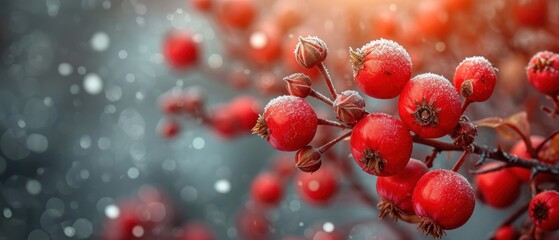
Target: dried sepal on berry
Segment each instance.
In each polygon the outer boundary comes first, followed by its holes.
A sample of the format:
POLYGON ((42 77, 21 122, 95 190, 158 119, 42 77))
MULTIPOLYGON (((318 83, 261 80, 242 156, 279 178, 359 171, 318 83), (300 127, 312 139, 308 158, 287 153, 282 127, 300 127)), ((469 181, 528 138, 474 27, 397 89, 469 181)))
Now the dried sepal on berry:
POLYGON ((311 173, 316 171, 320 168, 322 164, 321 157, 321 153, 315 148, 311 146, 306 146, 298 151, 296 154, 296 161, 295 166, 302 171, 311 173))
POLYGON ((311 86, 312 84, 311 78, 302 73, 295 73, 288 76, 283 79, 287 84, 286 85, 287 90, 290 95, 305 98, 309 95, 312 90, 311 86))
POLYGON ((353 124, 360 120, 364 116, 366 111, 365 108, 365 101, 356 91, 348 90, 337 95, 337 97, 333 104, 334 111, 335 111, 338 119, 344 123, 349 124, 353 124))
POLYGON ((298 63, 302 66, 306 68, 312 68, 323 62, 326 58, 328 54, 328 49, 326 43, 322 40, 317 37, 306 36, 308 37, 299 37, 299 42, 296 46, 294 54, 298 63))

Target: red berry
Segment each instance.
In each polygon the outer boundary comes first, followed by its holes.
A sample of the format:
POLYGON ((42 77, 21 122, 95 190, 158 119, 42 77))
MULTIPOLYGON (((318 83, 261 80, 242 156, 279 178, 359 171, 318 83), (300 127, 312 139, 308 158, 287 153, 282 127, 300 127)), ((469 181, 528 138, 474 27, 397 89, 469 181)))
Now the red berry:
POLYGON ((377 37, 388 38, 394 38, 397 32, 399 21, 398 17, 394 11, 387 10, 383 9, 383 11, 380 11, 373 15, 371 22, 373 32, 373 36, 377 37))
MULTIPOLYGON (((555 164, 557 160, 557 154, 553 151, 548 151, 551 153, 547 155, 547 151, 550 146, 548 141, 542 148, 538 154, 538 161, 549 164, 555 164)), ((520 140, 511 148, 510 153, 519 157, 529 160, 533 160, 528 151, 524 141, 520 140)), ((530 178, 531 174, 531 170, 526 168, 518 167, 512 167, 511 169, 520 180, 524 182, 528 182, 530 178)), ((544 137, 534 135, 530 136, 530 140, 534 148, 536 148, 544 141, 544 137)), ((553 178, 553 175, 547 174, 539 174, 535 176, 541 180, 548 178, 553 178)))
POLYGON ((473 0, 444 0, 444 6, 447 11, 452 12, 468 10, 473 4, 473 0))
POLYGON ((443 4, 439 1, 421 1, 417 8, 416 17, 416 21, 417 27, 421 34, 424 36, 436 38, 444 38, 448 33, 451 28, 450 19, 450 15, 444 8, 443 4))
POLYGON ((182 234, 178 239, 179 240, 212 240, 216 239, 215 235, 211 229, 205 224, 201 222, 192 222, 194 223, 189 223, 182 229, 183 233, 182 234))
POLYGON ((541 26, 545 23, 547 16, 547 11, 548 5, 547 0, 514 0, 513 3, 514 16, 515 16, 517 22, 524 25, 533 26, 541 26))
POLYGON ((447 79, 442 76, 430 73, 418 75, 411 79, 406 85, 402 91, 398 103, 398 109, 399 115, 405 125, 412 131, 421 137, 428 138, 436 138, 441 137, 451 132, 457 126, 461 113, 461 101, 458 93, 447 79))
POLYGON ((405 85, 410 80, 412 69, 412 64, 410 56, 404 48, 397 43, 390 40, 381 39, 372 41, 361 48, 354 51, 350 49, 350 53, 352 61, 354 77, 357 84, 362 91, 369 96, 376 98, 387 99, 393 98, 399 95, 405 85))
POLYGON ((520 236, 519 232, 512 226, 508 225, 509 226, 503 226, 497 229, 492 239, 497 240, 517 240, 520 236))
POLYGON ((354 127, 350 141, 351 151, 354 159, 359 166, 366 172, 373 175, 382 176, 388 176, 396 174, 406 166, 410 158, 412 150, 412 139, 409 132, 402 122, 392 116, 382 113, 371 113, 360 120, 354 127))
POLYGON ((496 73, 495 69, 488 60, 483 57, 470 57, 463 60, 456 69, 453 81, 455 89, 464 97, 473 102, 482 102, 487 100, 493 92, 496 82, 496 73))
POLYGON ((174 120, 167 120, 163 122, 160 128, 160 132, 163 137, 167 139, 170 139, 175 137, 180 131, 180 126, 178 122, 174 120))
POLYGON ((217 8, 217 14, 219 18, 223 24, 232 28, 240 29, 244 29, 248 27, 253 21, 255 17, 256 13, 256 9, 255 4, 253 0, 219 0, 217 8))
POLYGON ((415 215, 412 202, 412 194, 417 182, 428 170, 428 169, 424 163, 415 159, 410 159, 406 167, 395 175, 386 177, 378 177, 376 185, 376 191, 381 200, 377 206, 380 212, 379 218, 383 218, 390 213, 395 221, 400 217, 400 214, 411 215, 415 215))
POLYGON ((213 0, 191 0, 192 6, 197 9, 197 10, 202 12, 206 12, 210 10, 212 6, 213 0))
POLYGON ((251 196, 253 200, 260 204, 265 205, 276 205, 280 202, 283 195, 283 185, 280 178, 276 175, 271 173, 261 173, 254 179, 251 188, 251 196))
POLYGON ((549 51, 542 51, 535 54, 530 60, 528 65, 526 69, 528 79, 533 87, 540 92, 548 95, 555 96, 559 94, 559 54, 554 53, 549 51))
POLYGON ((475 197, 474 191, 466 179, 461 175, 453 171, 442 169, 438 169, 425 173, 418 182, 413 192, 412 200, 415 212, 420 219, 420 224, 419 229, 426 234, 431 234, 434 238, 439 238, 445 235, 444 230, 449 230, 457 228, 466 223, 472 214, 475 206, 475 197))
POLYGON ((260 102, 256 99, 250 96, 239 96, 234 99, 228 105, 230 110, 235 117, 237 121, 237 127, 240 131, 245 132, 249 132, 256 123, 258 118, 258 114, 261 110, 261 106, 260 102))
POLYGON ((240 239, 255 240, 267 239, 270 232, 270 223, 262 211, 243 209, 237 217, 235 222, 236 224, 237 230, 242 238, 240 239))
POLYGON ((183 31, 176 31, 171 33, 166 37, 164 45, 164 53, 165 58, 169 63, 173 67, 177 69, 184 69, 192 66, 196 64, 198 60, 199 56, 199 51, 197 43, 193 40, 191 35, 187 32, 183 31))
POLYGON ((311 204, 320 205, 324 204, 330 201, 338 190, 339 185, 338 178, 336 170, 331 167, 327 166, 323 166, 315 172, 311 173, 308 173, 300 171, 297 174, 295 179, 296 189, 298 194, 302 199, 311 204))
MULTIPOLYGON (((512 170, 508 168, 507 168, 482 174, 475 175, 474 181, 477 188, 478 195, 483 202, 488 205, 495 208, 505 208, 510 206, 519 198, 521 183, 512 170)), ((483 165, 479 170, 486 170, 501 166, 504 163, 493 162, 483 165)))
POLYGON ((248 41, 250 60, 251 60, 257 63, 264 64, 272 62, 278 59, 281 55, 281 36, 279 31, 275 25, 269 24, 262 24, 255 29, 250 35, 248 41))
POLYGON ((174 93, 169 93, 162 96, 160 102, 160 107, 162 111, 166 114, 177 114, 182 112, 184 103, 182 94, 174 93))
POLYGON ((536 226, 541 229, 545 231, 554 231, 559 230, 559 193, 555 191, 545 191, 537 194, 531 201, 529 207, 529 213, 530 217, 536 226))
POLYGON ((345 238, 341 236, 341 234, 335 231, 331 232, 322 231, 318 231, 313 235, 312 240, 341 240, 345 239, 345 238))
POLYGON ((295 151, 304 147, 310 143, 316 133, 318 118, 311 105, 302 98, 291 96, 280 96, 270 101, 264 110, 264 114, 260 116, 257 123, 253 129, 253 133, 258 134, 268 141, 276 149, 282 151, 295 151))
POLYGON ((218 135, 224 138, 231 138, 235 136, 239 133, 239 129, 237 121, 238 121, 236 114, 232 111, 230 107, 226 105, 218 105, 212 110, 211 119, 211 125, 218 135))

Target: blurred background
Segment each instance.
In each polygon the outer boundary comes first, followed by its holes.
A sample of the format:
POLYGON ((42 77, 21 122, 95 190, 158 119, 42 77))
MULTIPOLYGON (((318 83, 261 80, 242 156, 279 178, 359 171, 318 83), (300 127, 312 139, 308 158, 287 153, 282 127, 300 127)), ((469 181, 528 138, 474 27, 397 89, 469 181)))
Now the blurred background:
MULTIPOLYGON (((212 1, 88 0, 1 0, 0 11, 0 239, 176 239, 190 231, 209 232, 213 239, 283 239, 288 236, 316 239, 316 231, 332 232, 334 228, 347 234, 339 239, 397 239, 403 229, 420 238, 413 224, 400 224, 396 227, 376 220, 378 213, 352 192, 348 180, 340 178, 338 193, 325 205, 312 205, 300 199, 293 179, 284 179, 285 193, 278 206, 264 209, 251 207, 250 187, 257 173, 277 169, 278 160, 292 163, 292 154, 283 155, 271 148, 266 141, 245 131, 232 134, 218 124, 219 113, 239 96, 250 96, 258 102, 255 113, 260 113, 267 100, 286 93, 281 78, 300 69, 294 63, 293 50, 298 35, 317 35, 325 40, 330 48, 327 63, 339 89, 354 89, 347 48, 358 48, 369 41, 382 37, 396 40, 408 50, 414 62, 414 74, 431 71, 452 79, 454 68, 467 56, 484 55, 500 70, 497 90, 489 102, 472 106, 468 115, 475 119, 491 116, 506 116, 525 109, 529 110, 533 132, 544 134, 557 125, 544 120, 537 107, 548 102, 527 85, 524 69, 530 56, 539 50, 559 50, 559 3, 553 0, 545 1, 544 15, 532 12, 526 17, 516 10, 521 1, 490 0, 398 1, 277 1, 217 0, 212 1), (193 66, 173 66, 163 49, 173 32, 188 33, 199 49, 193 66), (166 96, 191 93, 203 95, 204 109, 212 120, 205 120, 206 115, 185 116, 169 114, 165 107, 166 96), (256 236, 244 233, 243 218, 247 213, 265 217, 263 228, 247 227, 249 232, 266 232, 256 236), (248 2, 252 8, 250 14, 237 8, 248 2), (134 214, 136 207, 148 212, 139 217, 134 214), (204 2, 210 2, 212 7, 204 8, 204 2)), ((486 239, 504 217, 516 207, 497 211, 479 203, 471 220, 461 228, 447 233, 447 239, 486 239)), ((368 98, 368 110, 396 114, 395 100, 376 100, 368 98)), ((480 143, 510 147, 514 142, 497 139, 493 131, 485 131, 478 139, 480 143)), ((374 194, 374 179, 353 165, 357 177, 370 194, 374 194)), ((442 154, 435 167, 449 167, 456 156, 442 154)), ((416 148, 412 156, 421 159, 430 154, 430 149, 416 148)), ((325 90, 317 71, 309 71, 319 90, 325 90)), ((343 143, 338 155, 347 155, 347 143, 343 143)), ((525 194, 514 206, 526 201, 529 194, 525 194)), ((323 115, 333 117, 327 108, 323 115)))

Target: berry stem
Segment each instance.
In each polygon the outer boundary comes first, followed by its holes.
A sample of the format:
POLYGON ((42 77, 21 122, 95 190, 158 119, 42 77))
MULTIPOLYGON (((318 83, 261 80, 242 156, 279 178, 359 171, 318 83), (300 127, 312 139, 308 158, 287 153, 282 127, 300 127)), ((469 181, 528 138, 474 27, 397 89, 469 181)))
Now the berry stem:
POLYGON ((471 150, 465 150, 459 159, 455 164, 453 168, 452 167, 452 171, 457 172, 463 164, 467 158, 468 156, 471 152, 471 150))
POLYGON ((461 115, 463 115, 467 108, 471 103, 471 101, 467 99, 466 98, 462 105, 461 110, 461 115))
POLYGON ((333 101, 327 97, 323 95, 319 92, 313 89, 311 89, 309 96, 313 97, 329 105, 329 106, 333 106, 333 101))
POLYGON ((337 97, 337 94, 335 89, 334 86, 333 82, 327 69, 323 62, 319 63, 321 64, 316 65, 316 66, 324 77, 326 81, 326 83, 328 87, 330 92, 334 99, 338 98, 337 97))
POLYGON ((551 134, 538 145, 535 150, 536 154, 536 155, 541 151, 543 147, 548 141, 552 140, 555 136, 559 134, 559 130, 556 131, 551 134))
POLYGON ((425 163, 428 168, 431 168, 433 165, 434 160, 440 151, 436 148, 434 148, 431 154, 431 155, 426 158, 425 163))
MULTIPOLYGON (((501 149, 484 146, 480 146, 472 143, 473 149, 472 153, 480 155, 482 161, 487 158, 492 159, 510 164, 512 166, 525 168, 530 169, 537 168, 539 173, 550 173, 555 175, 559 175, 559 165, 551 165, 539 162, 540 161, 532 161, 509 154, 511 153, 503 152, 501 149)), ((441 151, 463 151, 465 150, 461 147, 453 144, 432 139, 426 139, 413 135, 413 140, 415 143, 433 147, 441 151)))
POLYGON ((326 151, 334 145, 345 138, 351 135, 352 131, 350 131, 334 139, 329 142, 318 148, 317 149, 320 153, 324 153, 326 151))
POLYGON ((337 127, 344 129, 349 129, 350 127, 350 126, 331 120, 318 118, 318 125, 323 125, 337 127))

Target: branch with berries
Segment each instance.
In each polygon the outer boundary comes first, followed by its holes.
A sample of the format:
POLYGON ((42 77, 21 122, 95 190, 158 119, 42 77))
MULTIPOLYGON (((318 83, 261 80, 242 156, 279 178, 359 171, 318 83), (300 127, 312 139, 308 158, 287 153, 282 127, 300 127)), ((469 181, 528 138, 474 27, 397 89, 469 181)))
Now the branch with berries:
MULTIPOLYGON (((396 42, 382 39, 373 41, 358 49, 350 49, 354 79, 360 90, 370 97, 381 99, 391 99, 399 96, 397 105, 399 118, 382 112, 368 112, 365 108, 365 100, 358 92, 350 90, 338 93, 324 63, 328 53, 326 43, 317 37, 300 37, 294 52, 297 60, 305 68, 317 68, 322 74, 332 98, 326 96, 313 89, 310 77, 298 72, 285 78, 289 95, 277 97, 268 103, 252 131, 267 140, 271 146, 280 151, 296 151, 295 167, 304 172, 320 172, 323 167, 322 155, 338 143, 349 138, 349 150, 355 162, 364 172, 378 177, 377 192, 380 198, 378 205, 380 219, 390 215, 394 219, 418 224, 418 230, 435 238, 445 236, 445 230, 456 229, 466 223, 472 214, 476 203, 474 188, 458 171, 471 153, 480 156, 477 165, 482 167, 474 171, 478 194, 486 204, 500 208, 508 207, 515 201, 518 189, 507 191, 510 196, 505 202, 494 200, 491 189, 498 185, 485 183, 505 174, 513 180, 511 186, 519 186, 522 181, 529 181, 534 195, 529 210, 534 228, 540 231, 551 231, 559 229, 559 215, 553 213, 557 207, 541 200, 559 201, 559 194, 551 188, 540 190, 540 182, 556 182, 559 170, 555 156, 548 158, 556 148, 552 143, 555 134, 538 143, 532 142, 518 121, 514 122, 496 118, 471 122, 463 114, 471 103, 487 101, 492 94, 497 80, 497 71, 489 61, 482 57, 468 57, 458 65, 452 82, 440 75, 429 73, 420 74, 412 77, 412 62, 406 50, 396 42), (519 135, 528 155, 512 154, 501 149, 474 144, 477 133, 477 124, 503 131, 508 130, 519 135), (319 125, 340 128, 343 133, 320 147, 309 146, 319 125), (443 151, 458 151, 462 153, 452 170, 431 168, 436 155, 443 151), (312 105, 305 101, 306 96, 315 98, 332 108, 338 120, 319 119, 312 105), (433 147, 433 154, 423 162, 411 158, 414 143, 433 147), (453 143, 435 140, 447 135, 451 136, 453 143), (487 158, 503 162, 504 164, 486 163, 487 158), (525 170, 529 173, 528 179, 521 180, 525 170), (546 176, 538 181, 536 176, 546 176)), ((555 66, 557 54, 549 52, 542 52, 535 55, 527 68, 528 78, 531 84, 544 93, 556 99, 559 92, 548 88, 559 85, 559 70, 555 66)))

